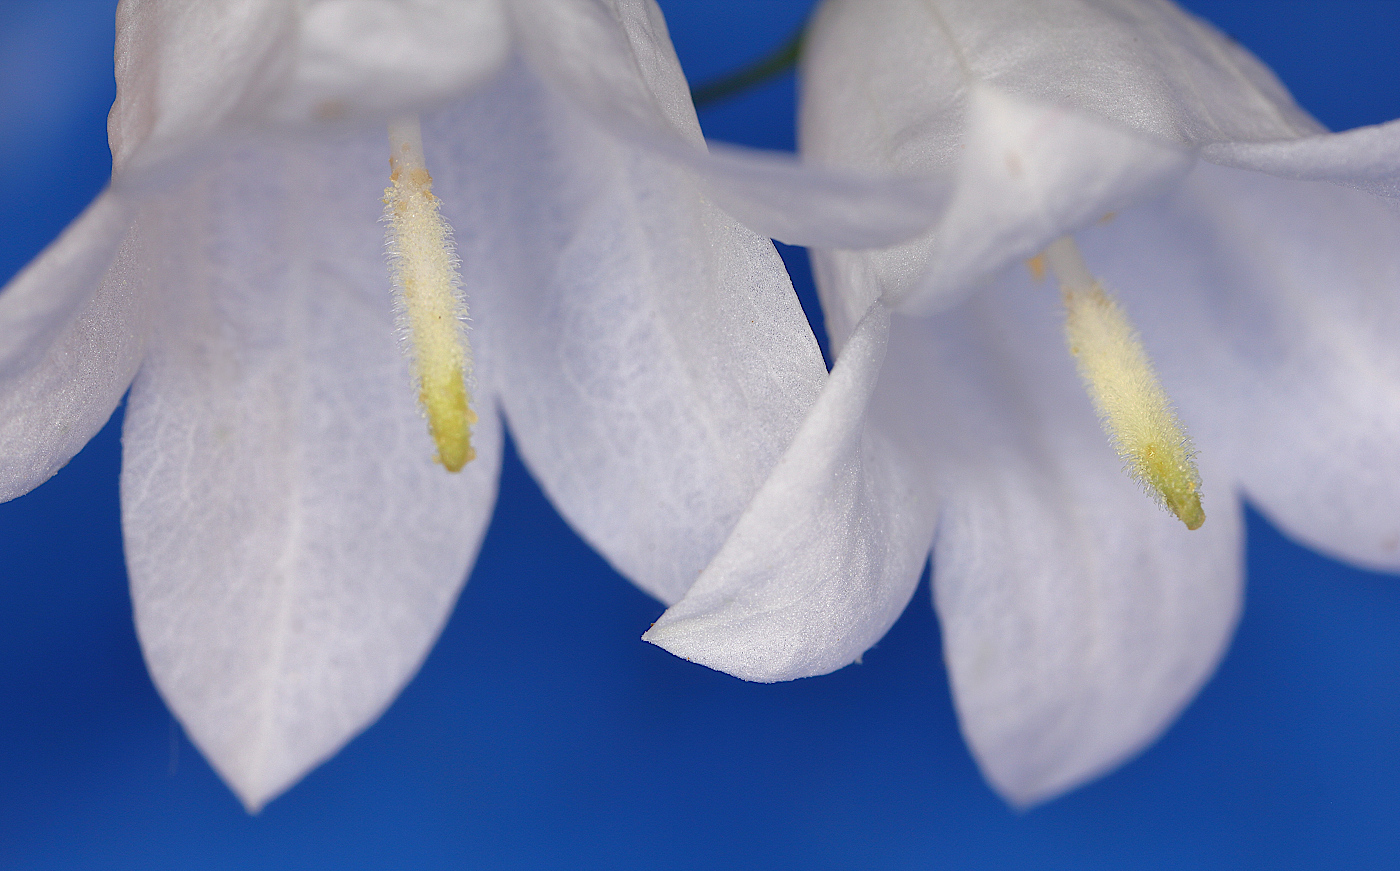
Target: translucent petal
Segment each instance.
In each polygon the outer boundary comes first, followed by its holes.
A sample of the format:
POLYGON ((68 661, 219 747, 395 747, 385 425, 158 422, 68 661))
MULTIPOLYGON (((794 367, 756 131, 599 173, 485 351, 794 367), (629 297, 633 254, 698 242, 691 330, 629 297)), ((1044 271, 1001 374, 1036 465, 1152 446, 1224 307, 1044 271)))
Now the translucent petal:
POLYGON ((1096 464, 1003 461, 999 468, 982 467, 977 482, 949 494, 934 552, 936 604, 943 632, 945 657, 962 729, 987 779, 1012 803, 1023 806, 1046 800, 1111 770, 1155 740, 1194 696, 1223 655, 1238 616, 1242 584, 1240 505, 1227 491, 1210 505, 1206 525, 1193 534, 1125 483, 1111 453, 1096 464))
POLYGON ((397 345, 379 215, 387 145, 379 132, 370 137, 315 146, 273 145, 216 157, 203 175, 165 201, 164 224, 142 253, 147 279, 167 303, 147 361, 134 385, 126 418, 122 483, 123 523, 138 633, 155 684, 196 744, 252 811, 269 801, 373 721, 416 671, 450 612, 492 512, 500 455, 500 429, 490 389, 490 341, 477 341, 477 459, 456 476, 436 465, 426 423, 417 409, 407 364, 397 345))
POLYGON ((880 177, 805 164, 780 153, 754 151, 712 144, 708 153, 679 147, 679 143, 656 143, 654 149, 692 170, 708 195, 732 216, 760 234, 791 245, 850 248, 882 246, 916 236, 944 215, 952 193, 940 178, 880 177))
POLYGON ((425 131, 455 131, 436 140, 451 151, 439 161, 445 213, 457 228, 466 283, 490 287, 473 316, 511 338, 499 351, 499 381, 504 407, 524 458, 562 515, 627 576, 666 603, 678 600, 725 539, 754 492, 790 441, 826 375, 820 354, 772 244, 743 228, 710 204, 683 171, 608 135, 542 88, 528 72, 518 67, 461 112, 425 121, 425 131))
POLYGON ((934 231, 910 243, 872 255, 875 270, 883 270, 881 285, 885 295, 907 313, 932 313, 953 302, 1010 262, 1032 256, 1064 233, 1145 198, 1180 178, 1194 162, 1188 151, 1088 115, 1026 100, 980 85, 970 90, 965 149, 958 168, 957 185, 949 210, 934 231))
POLYGON ((886 177, 801 166, 792 156, 720 146, 710 153, 702 140, 687 85, 655 3, 632 0, 606 4, 591 0, 524 0, 514 5, 524 49, 532 67, 552 89, 616 136, 687 169, 721 208, 759 234, 795 245, 868 246, 909 238, 932 223, 946 207, 947 188, 936 180, 886 177))
POLYGON ((1266 68, 1227 38, 1168 3, 1056 0, 1033 4, 1003 0, 833 0, 824 5, 808 36, 803 67, 802 148, 804 158, 820 165, 905 177, 945 178, 955 202, 939 226, 917 239, 871 255, 869 264, 885 297, 923 314, 954 303, 967 289, 1016 257, 1028 256, 1051 239, 1170 183, 1187 169, 1195 149, 1213 142, 1283 140, 1321 132, 1321 127, 1298 108, 1266 68))
POLYGON ((0 501, 16 498, 51 477, 104 425, 129 385, 144 352, 149 301, 141 288, 113 275, 103 280, 129 230, 130 212, 122 199, 109 191, 98 198, 72 225, 0 293, 0 501))
POLYGON ((1400 197, 1400 120, 1384 124, 1364 127, 1335 134, 1323 134, 1283 141, 1214 143, 1202 149, 1202 157, 1213 163, 1264 172, 1284 178, 1331 181, 1392 198, 1400 197))
POLYGON ((1220 444, 1220 461, 1271 519, 1309 546, 1375 569, 1400 571, 1400 364, 1400 314, 1394 302, 1400 286, 1400 218, 1384 199, 1333 184, 1276 179, 1261 173, 1202 165, 1174 193, 1082 235, 1086 254, 1122 292, 1183 410, 1195 410, 1204 436, 1220 444))
POLYGON ((1233 40, 1173 4, 1120 0, 1043 0, 1032 5, 1016 0, 831 0, 823 5, 804 46, 802 150, 820 162, 925 174, 946 171, 955 164, 961 141, 957 135, 972 85, 987 85, 1030 102, 1076 110, 1188 149, 1214 142, 1281 140, 1322 132, 1320 125, 1299 108, 1270 71, 1233 40))
POLYGON ((527 64, 547 86, 616 134, 675 136, 703 151, 703 139, 686 84, 659 9, 650 0, 513 0, 510 7, 527 64))
POLYGON ((332 120, 344 117, 387 116, 461 97, 493 75, 507 59, 512 39, 502 0, 318 0, 304 5, 292 69, 268 111, 276 117, 299 123, 332 120))
MULTIPOLYGON (((889 436, 919 452, 943 499, 934 553, 934 591, 954 697, 963 731, 988 780, 1010 801, 1021 806, 1046 799, 1115 767, 1155 738, 1197 691, 1223 654, 1239 612, 1242 577, 1240 510, 1226 474, 1212 455, 1201 456, 1207 520, 1193 533, 1149 499, 1126 475, 1104 437, 1062 344, 1055 288, 1034 284, 1018 268, 953 312, 926 321, 896 319, 885 369, 892 388, 875 401, 874 422, 889 436)), ((1191 427, 1189 407, 1181 415, 1191 427)))
POLYGON ((207 137, 266 128, 269 124, 302 127, 342 123, 346 119, 380 119, 451 100, 483 82, 503 64, 510 50, 510 31, 501 0, 311 0, 294 4, 272 0, 209 0, 196 4, 158 0, 123 3, 118 12, 117 59, 118 96, 108 126, 118 172, 131 173, 177 155, 207 137))
POLYGON ((907 604, 926 561, 934 524, 933 501, 888 444, 866 429, 863 417, 883 360, 890 315, 877 303, 845 346, 824 389, 794 441, 745 512, 731 536, 682 601, 670 608, 642 638, 684 658, 753 681, 778 681, 827 673, 854 661, 884 635, 907 604))
POLYGON ((296 28, 295 6, 278 0, 215 0, 194 4, 171 0, 140 0, 119 5, 116 26, 115 71, 119 91, 107 124, 116 173, 152 164, 223 128, 265 102, 271 79, 285 73, 296 28))

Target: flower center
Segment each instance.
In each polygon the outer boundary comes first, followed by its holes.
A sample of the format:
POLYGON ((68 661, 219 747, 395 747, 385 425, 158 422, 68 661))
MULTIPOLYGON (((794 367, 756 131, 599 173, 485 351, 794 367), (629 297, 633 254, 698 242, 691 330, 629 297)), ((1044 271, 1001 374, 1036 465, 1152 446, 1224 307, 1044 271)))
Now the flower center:
POLYGON ((1107 437, 1125 464, 1125 471, 1142 485, 1152 497, 1194 531, 1205 520, 1200 501, 1200 476, 1194 461, 1195 450, 1159 380, 1137 332, 1120 306, 1090 273, 1072 236, 1065 236, 1052 243, 1031 265, 1032 272, 1042 272, 1047 265, 1061 287, 1066 313, 1065 338, 1107 437))
POLYGON ((475 457, 469 430, 478 420, 470 405, 468 386, 472 360, 467 335, 467 308, 461 286, 451 227, 439 213, 439 200, 431 193, 431 179, 425 166, 418 118, 395 119, 389 126, 391 182, 384 195, 387 254, 402 347, 410 362, 418 398, 437 449, 436 461, 454 473, 475 457))

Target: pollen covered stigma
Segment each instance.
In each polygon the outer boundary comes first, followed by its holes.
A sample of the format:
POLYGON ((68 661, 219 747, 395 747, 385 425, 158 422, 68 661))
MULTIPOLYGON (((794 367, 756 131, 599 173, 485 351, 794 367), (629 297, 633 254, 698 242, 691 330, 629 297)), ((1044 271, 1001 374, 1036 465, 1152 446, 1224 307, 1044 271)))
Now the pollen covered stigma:
POLYGON ((1064 236, 1045 250, 1042 261, 1056 277, 1062 292, 1066 312, 1065 333, 1067 343, 1106 434, 1126 466, 1126 471, 1159 503, 1193 531, 1202 525, 1205 518, 1200 499, 1201 483, 1190 438, 1181 425, 1143 347, 1139 336, 1121 307, 1091 275, 1072 237, 1064 236))
POLYGON ((452 472, 459 471, 476 456, 471 443, 471 427, 477 422, 468 389, 472 360, 467 335, 467 309, 461 286, 451 228, 439 212, 439 201, 433 194, 423 155, 420 126, 417 117, 394 120, 389 126, 391 183, 384 194, 387 254, 402 347, 410 362, 418 398, 437 449, 436 461, 452 472))

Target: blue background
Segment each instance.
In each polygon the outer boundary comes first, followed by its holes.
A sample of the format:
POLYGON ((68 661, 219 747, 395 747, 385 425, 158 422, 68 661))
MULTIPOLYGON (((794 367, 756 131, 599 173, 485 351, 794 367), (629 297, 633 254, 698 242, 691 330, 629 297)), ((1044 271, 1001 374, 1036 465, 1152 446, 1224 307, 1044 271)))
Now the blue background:
MULTIPOLYGON (((507 456, 499 506, 475 572, 443 637, 421 672, 381 721, 256 818, 247 815, 173 723, 145 673, 131 623, 118 522, 118 417, 53 481, 0 509, 0 868, 581 868, 1161 868, 1400 867, 1400 579, 1349 569, 1289 542, 1256 515, 1249 516, 1247 607, 1235 642, 1218 673, 1162 740, 1114 774, 1026 814, 1009 811, 982 782, 956 729, 926 584, 898 625, 857 665, 825 678, 755 687, 673 658, 637 639, 661 608, 608 569, 557 517, 512 453, 507 456)), ((111 99, 112 2, 7 3, 0 12, 0 277, 17 271, 97 193, 110 171, 103 121, 111 99)), ((1400 2, 1258 3, 1198 0, 1186 5, 1215 21, 1271 64, 1303 104, 1335 130, 1400 117, 1400 76, 1394 48, 1400 2)), ((690 79, 703 82, 764 52, 791 33, 811 5, 803 0, 662 0, 690 79)), ((761 146, 791 148, 792 76, 701 113, 709 135, 761 146)), ((784 251, 808 300, 811 279, 801 251, 784 251)))

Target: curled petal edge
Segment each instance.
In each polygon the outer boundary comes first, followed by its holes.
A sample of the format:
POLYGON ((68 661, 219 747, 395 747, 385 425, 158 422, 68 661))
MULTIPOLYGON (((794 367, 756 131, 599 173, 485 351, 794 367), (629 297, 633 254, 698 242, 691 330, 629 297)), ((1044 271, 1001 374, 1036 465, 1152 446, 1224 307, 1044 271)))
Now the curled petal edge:
POLYGON ((878 247, 909 239, 930 228, 942 215, 950 196, 941 179, 890 177, 805 165, 792 155, 722 146, 706 149, 686 84, 659 13, 651 2, 624 0, 613 13, 588 0, 542 3, 537 0, 523 0, 514 7, 523 48, 533 70, 604 131, 691 172, 718 206, 759 234, 793 245, 846 248, 878 247))
POLYGON ((865 409, 877 382, 888 339, 889 311, 877 302, 858 325, 797 436, 740 519, 726 543, 681 601, 668 610, 642 638, 681 657, 749 681, 774 682, 829 673, 856 660, 888 630, 912 596, 930 548, 935 517, 930 496, 912 488, 893 447, 864 430, 865 409))
POLYGON ((1334 134, 1329 133, 1289 140, 1262 142, 1225 142, 1206 145, 1201 150, 1201 159, 1223 166, 1252 170, 1294 180, 1327 181, 1363 190, 1392 199, 1400 199, 1400 120, 1359 128, 1334 134))

